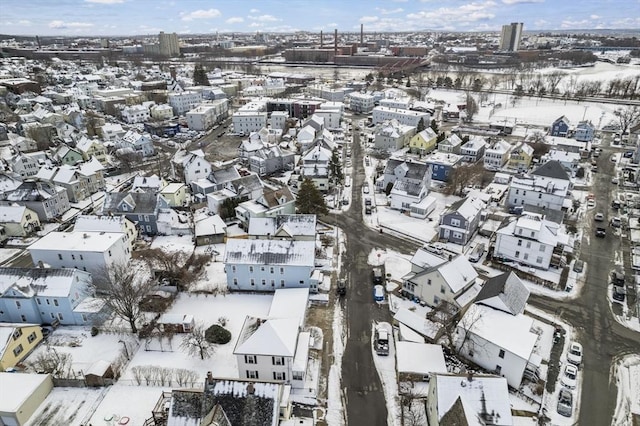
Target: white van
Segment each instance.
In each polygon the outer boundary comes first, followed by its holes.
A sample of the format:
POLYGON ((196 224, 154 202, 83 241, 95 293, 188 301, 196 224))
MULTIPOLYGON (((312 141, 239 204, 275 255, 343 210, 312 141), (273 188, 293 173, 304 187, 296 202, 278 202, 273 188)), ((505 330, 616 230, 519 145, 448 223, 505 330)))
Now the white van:
POLYGON ((485 244, 483 243, 478 243, 474 248, 469 256, 469 261, 475 263, 479 261, 481 259, 485 252, 485 244))

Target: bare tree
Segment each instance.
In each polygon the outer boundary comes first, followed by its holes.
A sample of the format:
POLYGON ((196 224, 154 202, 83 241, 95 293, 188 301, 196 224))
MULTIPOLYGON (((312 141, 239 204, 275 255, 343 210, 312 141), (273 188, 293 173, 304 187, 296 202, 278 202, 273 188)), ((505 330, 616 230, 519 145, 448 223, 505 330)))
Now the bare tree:
POLYGON ((625 135, 630 126, 640 120, 640 107, 636 106, 627 106, 625 107, 620 107, 615 110, 614 113, 617 118, 620 125, 621 133, 623 135, 625 135))
POLYGON ((128 322, 132 333, 137 333, 138 329, 136 323, 140 317, 141 313, 139 305, 144 296, 148 293, 153 286, 153 282, 149 278, 149 272, 143 268, 137 268, 133 267, 129 264, 115 263, 101 273, 94 275, 95 283, 99 292, 103 293, 103 297, 108 308, 118 317, 128 322))
POLYGON ((547 80, 548 90, 550 94, 552 94, 556 93, 558 86, 560 82, 566 75, 566 73, 561 71, 554 71, 548 74, 547 75, 547 80))
POLYGON ((461 195, 464 188, 471 184, 479 183, 482 179, 482 177, 485 172, 482 162, 478 162, 473 164, 464 165, 454 168, 444 189, 444 192, 451 195, 461 195))
POLYGON ((186 351, 190 356, 198 356, 203 360, 212 356, 215 352, 214 345, 208 342, 205 335, 206 329, 203 324, 199 323, 194 326, 192 331, 183 337, 180 348, 186 351))
POLYGON ((138 251, 138 256, 147 263, 151 270, 156 270, 173 285, 177 286, 182 290, 186 289, 191 282, 195 280, 202 271, 202 266, 209 260, 208 256, 180 251, 168 252, 157 248, 155 249, 147 249, 138 251))
POLYGON ((466 98, 466 121, 471 122, 473 121, 473 118, 478 111, 478 106, 477 102, 473 96, 469 93, 467 93, 466 98))
POLYGON ((481 320, 482 316, 476 305, 472 305, 470 309, 465 314, 458 323, 456 331, 457 340, 455 344, 456 351, 460 356, 465 349, 467 352, 470 356, 477 348, 473 341, 471 341, 471 331, 476 323, 481 320))
POLYGON ((53 347, 51 347, 47 342, 46 350, 39 352, 31 362, 30 365, 35 371, 52 374, 55 377, 66 377, 71 367, 72 357, 70 354, 60 352, 53 347))

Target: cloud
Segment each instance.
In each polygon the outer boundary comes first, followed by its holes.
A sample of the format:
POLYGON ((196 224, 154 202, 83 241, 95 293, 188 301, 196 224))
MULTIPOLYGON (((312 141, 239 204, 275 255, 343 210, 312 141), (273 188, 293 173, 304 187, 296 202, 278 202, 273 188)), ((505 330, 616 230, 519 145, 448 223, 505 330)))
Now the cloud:
POLYGON ((364 23, 371 23, 379 21, 380 18, 376 16, 364 16, 359 19, 359 22, 364 23))
POLYGON ((202 9, 194 11, 188 13, 184 12, 181 13, 181 19, 184 21, 190 21, 196 19, 210 19, 218 17, 222 14, 218 9, 212 9, 206 10, 202 9))
POLYGON ((389 15, 394 14, 401 13, 405 10, 402 8, 391 9, 379 8, 375 8, 383 15, 389 15))
POLYGON ((124 3, 125 0, 86 0, 84 1, 88 3, 103 4, 119 4, 124 3))
POLYGON ((23 25, 28 26, 32 24, 32 22, 28 20, 19 20, 18 23, 19 25, 23 25))
POLYGON ((52 29, 76 29, 93 27, 93 24, 88 23, 76 22, 65 22, 61 20, 56 20, 49 22, 48 27, 52 29))
POLYGON ((416 27, 418 28, 428 26, 435 28, 443 28, 453 26, 458 28, 462 24, 492 19, 495 15, 492 10, 498 4, 494 1, 491 0, 483 2, 474 2, 458 7, 450 7, 452 8, 443 7, 436 9, 425 10, 415 13, 411 13, 406 16, 407 20, 412 22, 400 23, 399 28, 416 27))
POLYGON ((252 8, 254 9, 250 9, 249 13, 255 14, 260 12, 260 10, 258 9, 252 8))
POLYGON ((595 20, 600 19, 600 16, 598 15, 592 14, 591 16, 590 14, 590 19, 595 20))
POLYGON ((586 19, 580 20, 576 20, 566 19, 568 20, 563 20, 561 23, 561 28, 566 29, 581 29, 586 27, 590 25, 591 23, 590 21, 586 19))
POLYGON ((243 21, 245 20, 241 17, 232 17, 224 21, 228 24, 232 24, 245 22, 243 21))
POLYGON ((502 3, 510 5, 514 4, 533 3, 542 3, 546 0, 502 0, 502 3))
POLYGON ((249 15, 248 18, 249 19, 253 21, 264 22, 277 22, 281 20, 277 18, 272 15, 266 14, 265 15, 261 15, 257 16, 253 15, 249 15))

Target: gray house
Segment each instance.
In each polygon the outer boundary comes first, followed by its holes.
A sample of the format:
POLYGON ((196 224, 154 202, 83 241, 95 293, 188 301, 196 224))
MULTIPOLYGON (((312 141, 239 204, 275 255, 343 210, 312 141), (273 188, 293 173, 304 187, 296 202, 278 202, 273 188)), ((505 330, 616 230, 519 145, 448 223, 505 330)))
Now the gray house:
POLYGON ((158 216, 161 210, 170 208, 167 201, 159 194, 149 193, 106 193, 101 215, 123 215, 138 226, 139 232, 149 235, 155 235, 158 231, 158 216))
POLYGON ((404 160, 392 158, 388 160, 383 173, 376 181, 376 188, 380 191, 385 191, 389 183, 395 184, 398 180, 417 185, 424 186, 428 189, 430 184, 431 174, 430 166, 426 163, 409 160, 404 160))
POLYGON ((462 155, 463 161, 467 162, 474 163, 480 160, 484 155, 487 143, 483 137, 479 136, 472 136, 468 141, 461 146, 460 151, 460 155, 462 155))
POLYGON ((294 161, 295 156, 293 152, 281 150, 277 145, 265 145, 264 147, 252 153, 249 157, 249 167, 251 171, 261 176, 269 175, 276 172, 293 169, 294 161))
POLYGON ((485 202, 477 198, 464 198, 451 205, 448 209, 444 211, 441 217, 439 229, 439 238, 446 241, 462 245, 466 245, 471 239, 478 229, 482 211, 486 206, 485 202))

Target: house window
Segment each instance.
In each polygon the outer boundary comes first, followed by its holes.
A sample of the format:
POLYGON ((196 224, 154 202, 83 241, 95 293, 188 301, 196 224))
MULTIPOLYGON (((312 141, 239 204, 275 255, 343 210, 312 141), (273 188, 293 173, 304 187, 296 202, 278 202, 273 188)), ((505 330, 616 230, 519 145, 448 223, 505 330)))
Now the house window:
POLYGON ((41 305, 41 299, 37 298, 36 300, 38 305, 41 305))
POLYGON ((302 372, 293 372, 292 375, 293 380, 303 380, 304 378, 304 373, 302 372))
POLYGON ((520 238, 517 243, 517 246, 522 246, 522 241, 520 238))
POLYGON ((516 189, 515 194, 518 195, 519 193, 519 189, 516 189))
POLYGON ((271 279, 270 281, 271 287, 274 287, 275 285, 275 280, 271 279))
POLYGON ((251 287, 252 286, 256 285, 255 284, 255 281, 252 277, 250 280, 251 287))
POLYGON ((23 334, 22 329, 19 328, 15 330, 12 336, 14 341, 18 339, 23 334))
POLYGON ((542 245, 540 245, 539 251, 541 252, 545 252, 546 246, 542 245))
POLYGON ((273 372, 273 376, 274 380, 282 380, 282 381, 286 380, 286 374, 283 372, 273 372))
POLYGON ((434 296, 434 305, 438 305, 440 300, 438 296, 434 296))
POLYGON ((249 266, 249 272, 252 273, 254 272, 254 268, 253 266, 249 266))
POLYGON ((232 266, 232 272, 235 273, 236 271, 236 266, 234 266, 236 265, 232 266))
POLYGON ((267 280, 263 279, 262 278, 261 283, 263 286, 266 285, 266 281, 267 280))
POLYGON ((108 252, 109 257, 113 256, 112 255, 112 253, 110 249, 108 252))
POLYGON ((248 370, 246 371, 247 379, 258 379, 258 371, 252 371, 248 370))
POLYGON ((57 299, 53 299, 54 303, 54 306, 59 306, 58 300, 57 299))
POLYGON ((279 357, 273 356, 272 359, 272 364, 275 365, 284 365, 284 357, 279 357))
POLYGON ((14 302, 16 303, 16 305, 17 309, 21 309, 21 302, 19 301, 14 302))
POLYGON ((542 194, 540 193, 538 196, 539 200, 540 199, 542 198, 542 194))
POLYGON ((21 320, 22 322, 26 322, 27 320, 25 315, 21 315, 21 320))
POLYGON ((274 267, 270 267, 270 273, 273 274, 274 274, 274 267))
POLYGON ((520 251, 516 251, 515 253, 515 257, 519 257, 520 255, 520 251))
POLYGON ((532 242, 528 241, 526 246, 527 248, 531 248, 531 243, 532 242))
POLYGON ((500 349, 498 356, 500 358, 504 359, 505 353, 506 352, 502 349, 500 349))
POLYGON ((280 274, 284 274, 284 267, 280 267, 280 274))
POLYGON ((62 314, 60 313, 58 313, 58 319, 61 321, 65 320, 64 319, 62 314))
POLYGON ((432 280, 430 279, 428 279, 427 282, 428 285, 431 285, 432 284, 432 280))
POLYGON ((238 285, 238 281, 237 278, 233 278, 233 285, 236 286, 238 285))
POLYGON ((58 259, 61 260, 62 260, 62 254, 58 253, 58 259))
POLYGON ((534 238, 535 236, 535 231, 531 231, 531 237, 534 238))
POLYGON ((446 292, 445 286, 443 285, 441 285, 441 289, 440 290, 441 294, 445 294, 446 292))
POLYGON ((31 343, 35 341, 37 337, 35 331, 29 335, 27 339, 29 343, 31 343))
POLYGON ((541 264, 542 264, 543 258, 541 257, 537 257, 536 262, 536 263, 541 264))
POLYGON ((73 261, 74 259, 75 261, 75 255, 73 254, 71 256, 73 261))
POLYGON ((285 282, 284 280, 280 280, 280 286, 283 287, 285 286, 285 282))
POLYGON ((245 363, 248 364, 257 364, 257 357, 254 355, 246 355, 244 357, 245 359, 245 363))
POLYGON ((23 352, 23 347, 21 344, 14 348, 13 351, 14 356, 18 356, 19 354, 23 352))
POLYGON ((263 266, 261 266, 261 272, 264 272, 265 271, 265 267, 263 266))
POLYGON ((83 261, 83 255, 81 254, 79 256, 81 261, 82 259, 83 261))
POLYGON ((459 227, 460 225, 460 220, 458 219, 451 219, 450 223, 451 225, 451 226, 455 227, 459 227))
POLYGON ((528 260, 529 255, 528 253, 524 253, 524 260, 528 260))
POLYGON ((518 234, 521 235, 522 235, 522 230, 520 227, 518 230, 518 234))
POLYGON ((495 369, 496 374, 501 374, 501 368, 503 368, 499 365, 496 365, 496 371, 495 369))

